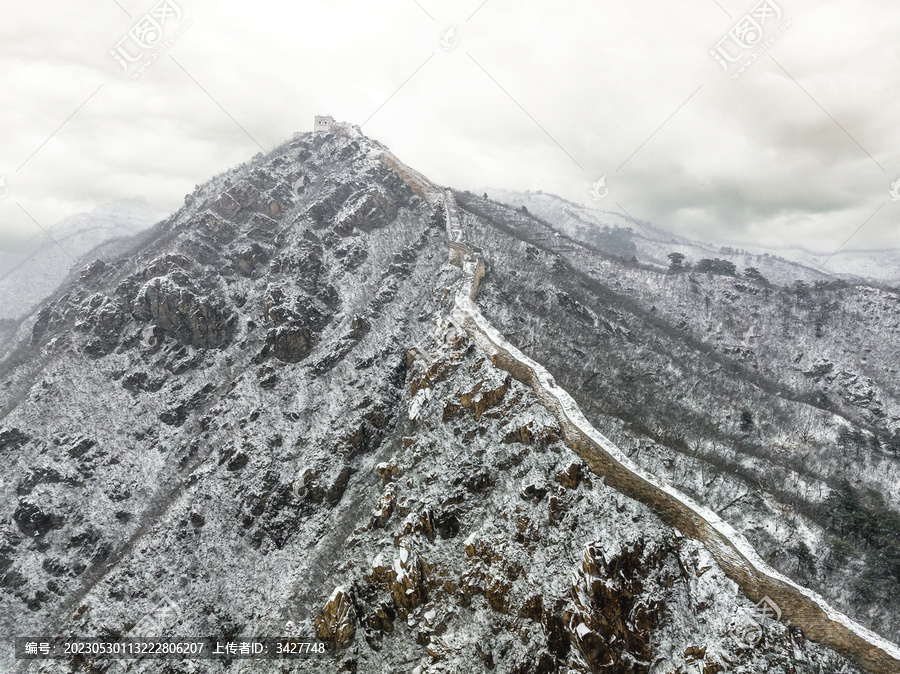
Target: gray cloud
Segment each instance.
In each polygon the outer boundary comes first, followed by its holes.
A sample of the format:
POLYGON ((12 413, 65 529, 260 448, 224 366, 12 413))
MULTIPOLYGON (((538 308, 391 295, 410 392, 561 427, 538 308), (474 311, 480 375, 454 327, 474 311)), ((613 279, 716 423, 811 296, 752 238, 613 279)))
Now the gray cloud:
POLYGON ((896 48, 900 8, 874 1, 778 1, 789 29, 737 80, 724 73, 709 52, 754 2, 698 0, 685 5, 644 2, 611 4, 577 0, 551 6, 537 1, 392 0, 382 3, 304 1, 296 3, 177 0, 188 27, 140 78, 132 81, 108 53, 155 2, 100 0, 90 6, 19 3, 7 10, 0 31, 0 135, 0 175, 6 175, 9 193, 0 203, 3 241, 27 238, 37 230, 16 205, 17 201, 44 224, 112 200, 140 195, 164 208, 175 209, 196 184, 256 153, 311 127, 313 114, 326 112, 355 123, 438 182, 466 189, 496 187, 550 191, 577 202, 591 203, 590 185, 604 174, 611 192, 603 208, 620 203, 633 215, 685 235, 731 244, 801 246, 828 254, 883 204, 848 247, 898 247, 900 206, 887 192, 899 175, 900 50, 896 48), (440 36, 453 25, 458 43, 442 50, 440 36), (62 123, 102 84, 102 88, 67 123, 62 123))

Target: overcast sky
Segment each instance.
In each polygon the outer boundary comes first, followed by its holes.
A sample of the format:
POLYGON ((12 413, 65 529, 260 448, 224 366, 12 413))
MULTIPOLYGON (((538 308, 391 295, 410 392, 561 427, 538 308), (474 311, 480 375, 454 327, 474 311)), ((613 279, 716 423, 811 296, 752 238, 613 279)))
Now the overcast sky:
POLYGON ((310 127, 317 112, 355 123, 436 182, 462 189, 494 187, 551 192, 604 210, 619 210, 687 236, 723 243, 803 246, 827 255, 846 242, 846 248, 900 248, 900 201, 889 193, 900 172, 900 7, 884 0, 776 0, 760 6, 753 0, 640 1, 572 0, 555 3, 521 0, 257 1, 123 0, 4 2, 0 32, 0 193, 0 246, 40 232, 30 216, 43 226, 111 200, 141 195, 161 207, 174 211, 194 185, 310 127), (160 54, 143 73, 127 59, 160 54), (604 175, 605 183, 595 201, 590 188, 604 175), (155 15, 162 41, 143 17, 155 15), (742 73, 736 67, 767 45, 742 73))

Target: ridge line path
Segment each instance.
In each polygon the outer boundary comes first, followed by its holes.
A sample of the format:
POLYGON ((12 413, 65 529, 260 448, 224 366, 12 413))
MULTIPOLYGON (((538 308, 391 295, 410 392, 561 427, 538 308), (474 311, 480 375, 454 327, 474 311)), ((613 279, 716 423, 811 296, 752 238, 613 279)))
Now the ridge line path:
POLYGON ((587 462, 592 471, 604 477, 609 486, 652 507, 666 522, 688 536, 700 541, 726 573, 752 601, 768 597, 777 602, 784 616, 803 631, 805 637, 821 643, 858 663, 873 674, 900 674, 900 647, 834 609, 818 594, 797 584, 768 565, 744 537, 710 509, 701 505, 643 469, 589 423, 572 397, 557 384, 549 372, 510 343, 481 313, 474 301, 480 280, 485 271, 481 253, 464 240, 458 209, 451 190, 436 186, 420 173, 405 165, 390 152, 384 152, 381 157, 420 196, 433 206, 442 206, 445 217, 451 262, 463 269, 463 277, 456 294, 451 320, 470 335, 475 343, 491 358, 493 363, 533 389, 541 402, 560 423, 566 443, 587 462))

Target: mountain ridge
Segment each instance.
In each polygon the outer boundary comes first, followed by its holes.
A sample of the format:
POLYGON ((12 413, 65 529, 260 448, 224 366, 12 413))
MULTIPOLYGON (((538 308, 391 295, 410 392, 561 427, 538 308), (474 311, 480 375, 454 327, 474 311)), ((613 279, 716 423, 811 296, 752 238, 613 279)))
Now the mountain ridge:
MULTIPOLYGON (((705 549, 667 526, 652 509, 604 485, 560 439, 565 430, 533 390, 497 366, 448 318, 456 305, 476 293, 495 318, 497 289, 524 243, 517 239, 514 251, 493 245, 468 198, 384 163, 388 150, 354 130, 341 134, 306 134, 202 186, 129 257, 93 264, 34 317, 31 337, 20 347, 32 374, 0 362, 0 390, 5 409, 0 445, 9 464, 0 564, 7 593, 4 612, 30 625, 62 625, 71 634, 131 634, 163 598, 179 607, 178 631, 236 635, 282 624, 286 634, 318 634, 334 654, 299 671, 429 671, 473 665, 512 671, 598 671, 616 661, 623 671, 674 671, 687 668, 790 671, 796 656, 834 671, 857 672, 852 665, 772 620, 754 623, 751 608, 705 549), (764 645, 744 649, 730 635, 756 625, 767 635, 764 645)), ((557 265, 550 255, 530 265, 549 282, 557 265)), ((234 663, 240 671, 261 671, 262 663, 234 663)))
MULTIPOLYGON (((642 242, 641 249, 632 251, 643 261, 666 267, 670 264, 666 257, 671 252, 683 253, 692 264, 703 258, 717 257, 734 262, 740 268, 750 266, 759 267, 770 279, 783 284, 789 284, 798 279, 806 281, 843 279, 895 284, 900 283, 900 249, 864 250, 843 247, 830 256, 811 252, 799 245, 781 248, 743 243, 728 243, 712 244, 689 238, 654 225, 646 221, 637 221, 624 214, 583 205, 549 193, 528 191, 523 193, 505 189, 489 188, 483 192, 495 196, 498 201, 520 208, 525 205, 532 213, 555 223, 559 230, 591 244, 593 237, 588 231, 608 227, 633 229, 635 241, 642 242), (553 201, 560 205, 562 209, 552 206, 553 201), (829 265, 827 269, 821 268, 824 261, 829 265), (573 218, 580 226, 570 223, 573 218)), ((623 248, 617 253, 626 257, 631 253, 623 248)))
POLYGON ((789 607, 786 615, 807 634, 831 647, 856 657, 871 671, 878 672, 900 669, 900 647, 892 643, 833 609, 823 598, 796 584, 767 565, 745 539, 715 513, 645 472, 629 460, 621 450, 591 426, 571 397, 557 385, 547 370, 510 344, 482 315, 475 303, 479 282, 485 273, 484 260, 468 245, 471 254, 461 259, 454 259, 453 243, 467 244, 461 240, 462 232, 451 225, 457 217, 455 201, 442 203, 449 233, 458 231, 455 237, 451 235, 451 261, 463 267, 464 276, 456 296, 452 321, 471 334, 495 364, 534 389, 542 403, 561 423, 566 441, 598 475, 612 481, 612 486, 668 514, 664 517, 686 535, 700 539, 731 578, 756 601, 770 601, 769 594, 774 595, 780 607, 789 607), (734 554, 743 558, 735 562, 734 554))

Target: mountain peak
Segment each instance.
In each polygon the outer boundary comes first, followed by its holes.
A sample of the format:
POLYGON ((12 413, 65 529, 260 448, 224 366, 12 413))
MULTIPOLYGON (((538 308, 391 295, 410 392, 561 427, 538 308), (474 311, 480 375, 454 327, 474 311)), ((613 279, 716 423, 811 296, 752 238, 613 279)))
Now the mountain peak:
MULTIPOLYGON (((765 450, 762 431, 788 443, 795 403, 810 420, 841 413, 850 443, 886 442, 898 406, 889 385, 861 366, 845 377, 827 313, 822 315, 811 375, 782 373, 782 363, 807 364, 756 330, 733 336, 738 324, 776 302, 781 316, 833 306, 831 294, 819 302, 709 274, 665 274, 554 236, 548 224, 523 211, 436 185, 354 127, 303 134, 197 187, 181 208, 123 254, 95 261, 27 322, 29 333, 0 365, 1 446, 14 484, 3 497, 3 634, 56 630, 81 635, 181 634, 315 636, 329 651, 315 666, 326 671, 429 671, 481 665, 513 671, 603 671, 615 662, 644 673, 663 663, 671 669, 790 671, 796 659, 827 671, 857 672, 855 663, 791 630, 782 617, 867 666, 889 661, 894 647, 851 622, 785 575, 780 535, 790 540, 796 529, 757 536, 765 561, 746 542, 755 521, 780 522, 749 489, 766 488, 768 499, 784 499, 783 466, 805 469, 765 450), (847 399, 823 402, 810 387, 831 375, 847 399), (760 617, 761 588, 778 607, 760 617), (734 530, 710 510, 714 505, 737 519, 734 530), (736 388, 744 395, 744 411, 722 393, 736 388), (720 323, 712 346, 706 332, 709 321, 720 323), (678 392, 666 408, 659 388, 678 392), (780 412, 764 418, 762 400, 780 412)), ((811 516, 801 524, 813 545, 828 545, 827 524, 811 516)), ((884 514, 892 506, 859 500, 851 486, 840 502, 884 514)), ((827 441, 809 428, 803 450, 827 457, 827 441)), ((807 470, 806 499, 834 478, 807 470)), ((890 538, 872 532, 871 543, 892 560, 890 538)), ((874 359, 887 347, 868 341, 874 359)))

